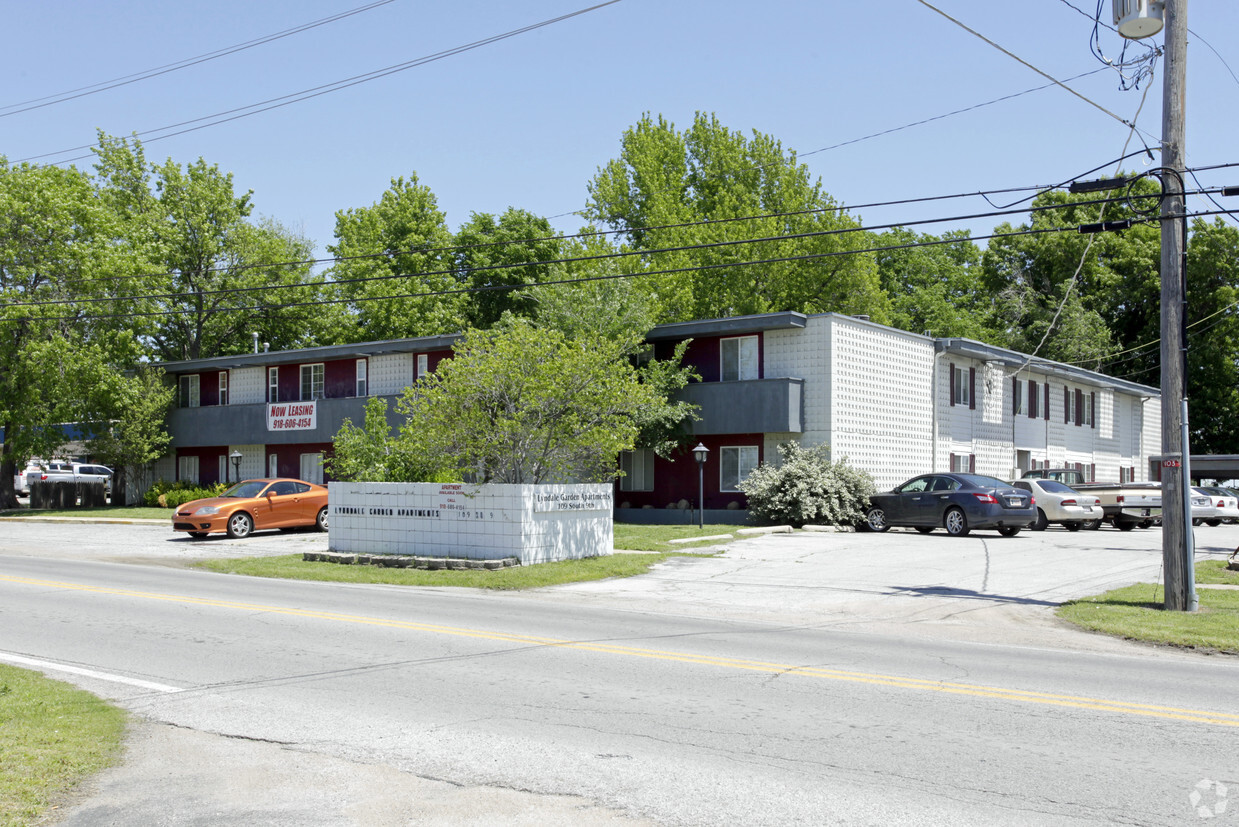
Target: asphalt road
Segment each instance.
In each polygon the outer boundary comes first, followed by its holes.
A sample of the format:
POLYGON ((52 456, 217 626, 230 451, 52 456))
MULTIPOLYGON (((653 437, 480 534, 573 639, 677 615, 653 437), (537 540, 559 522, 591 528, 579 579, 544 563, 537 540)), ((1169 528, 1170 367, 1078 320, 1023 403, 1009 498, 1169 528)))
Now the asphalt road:
MULTIPOLYGON (((1134 644, 1074 631, 1053 620, 1052 606, 1064 599, 1159 576, 1161 539, 1156 531, 1047 532, 1006 539, 985 531, 963 539, 905 533, 772 536, 742 541, 717 558, 677 560, 644 577, 513 594, 256 580, 180 568, 197 556, 281 553, 326 545, 322 534, 258 535, 245 541, 188 541, 159 526, 0 525, 0 658, 32 665, 132 709, 137 720, 126 765, 103 775, 59 816, 69 825, 542 823, 779 824, 1184 824, 1204 805, 1223 824, 1239 811, 1211 782, 1230 785, 1239 800, 1239 660, 1134 644)), ((1198 553, 1221 556, 1239 543, 1239 527, 1199 528, 1198 553)))

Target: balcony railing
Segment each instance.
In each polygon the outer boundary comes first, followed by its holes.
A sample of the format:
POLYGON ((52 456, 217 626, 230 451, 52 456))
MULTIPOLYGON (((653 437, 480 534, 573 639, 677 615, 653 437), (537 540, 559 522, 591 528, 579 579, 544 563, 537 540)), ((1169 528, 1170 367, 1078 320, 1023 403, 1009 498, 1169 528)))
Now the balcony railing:
MULTIPOLYGON (((364 421, 367 397, 317 399, 316 427, 312 429, 269 431, 267 425, 267 403, 175 408, 170 416, 169 431, 173 436, 173 447, 180 448, 237 444, 285 444, 330 442, 347 418, 360 427, 364 421)), ((395 397, 386 397, 388 401, 389 421, 394 408, 395 397)))
POLYGON ((694 435, 770 433, 803 433, 803 378, 774 378, 772 379, 693 383, 675 395, 676 401, 687 401, 699 406, 698 415, 702 418, 691 426, 694 435))

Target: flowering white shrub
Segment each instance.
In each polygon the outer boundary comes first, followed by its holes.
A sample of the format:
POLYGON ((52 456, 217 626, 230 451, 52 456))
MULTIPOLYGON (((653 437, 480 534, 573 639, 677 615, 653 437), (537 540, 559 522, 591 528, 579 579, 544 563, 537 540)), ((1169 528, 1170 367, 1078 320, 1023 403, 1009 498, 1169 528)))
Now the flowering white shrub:
POLYGON ((848 466, 845 459, 834 463, 828 457, 829 448, 825 444, 805 449, 797 443, 784 443, 779 446, 781 465, 761 464, 738 486, 748 497, 750 515, 759 523, 788 524, 798 527, 808 524, 854 525, 862 522, 869 498, 876 490, 872 477, 868 473, 848 466))

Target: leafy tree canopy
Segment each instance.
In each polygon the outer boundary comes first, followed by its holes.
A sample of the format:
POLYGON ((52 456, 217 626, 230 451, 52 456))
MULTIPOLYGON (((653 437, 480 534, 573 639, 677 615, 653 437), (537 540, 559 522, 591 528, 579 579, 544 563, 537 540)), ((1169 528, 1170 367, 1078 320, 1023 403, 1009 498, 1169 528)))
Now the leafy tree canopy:
POLYGON ((867 243, 858 223, 830 198, 791 152, 785 152, 778 140, 755 131, 750 139, 722 125, 715 116, 699 113, 690 128, 682 132, 665 119, 646 116, 623 135, 620 157, 605 164, 590 183, 586 218, 623 232, 626 245, 638 251, 660 251, 644 258, 649 272, 684 270, 661 275, 648 283, 662 306, 662 322, 787 310, 865 314, 880 322, 888 321, 888 305, 872 254, 841 255, 867 243), (749 266, 722 266, 751 261, 749 266))

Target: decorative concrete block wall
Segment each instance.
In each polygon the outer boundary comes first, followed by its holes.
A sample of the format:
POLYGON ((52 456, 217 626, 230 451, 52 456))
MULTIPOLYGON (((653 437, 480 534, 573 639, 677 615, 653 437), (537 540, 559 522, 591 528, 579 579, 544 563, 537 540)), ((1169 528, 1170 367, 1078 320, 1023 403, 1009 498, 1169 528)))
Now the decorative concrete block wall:
POLYGON ((385 554, 488 560, 514 557, 527 564, 609 555, 613 548, 613 487, 607 484, 541 485, 331 482, 329 488, 329 550, 340 553, 385 554))

